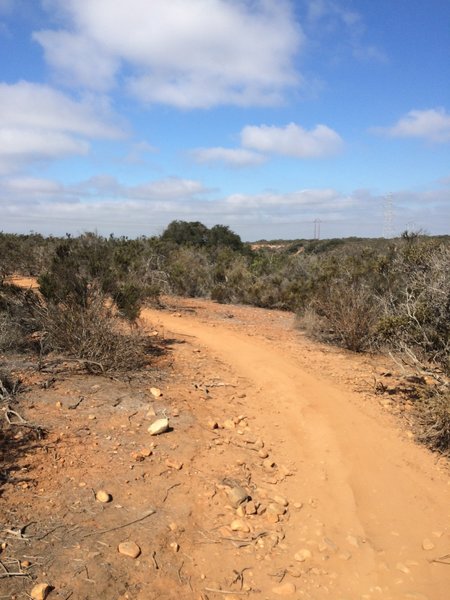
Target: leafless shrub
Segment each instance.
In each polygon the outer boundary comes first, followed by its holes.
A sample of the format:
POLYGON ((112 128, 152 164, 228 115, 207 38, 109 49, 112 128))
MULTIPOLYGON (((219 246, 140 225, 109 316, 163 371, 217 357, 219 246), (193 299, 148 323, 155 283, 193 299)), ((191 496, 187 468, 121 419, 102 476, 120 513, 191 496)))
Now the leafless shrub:
POLYGON ((427 397, 422 399, 416 404, 415 417, 417 429, 417 439, 431 449, 447 454, 450 452, 450 395, 449 391, 441 392, 432 391, 427 397))
POLYGON ((105 296, 95 284, 89 288, 87 301, 85 306, 75 306, 70 304, 50 302, 40 307, 40 318, 45 334, 43 340, 45 351, 56 351, 83 361, 94 371, 128 370, 137 369, 145 365, 147 361, 146 355, 149 345, 148 339, 137 329, 133 329, 118 318, 112 307, 108 307, 105 296))
POLYGON ((361 283, 348 284, 344 282, 337 282, 330 287, 327 293, 320 293, 313 300, 310 306, 322 320, 322 329, 325 322, 328 332, 328 337, 335 340, 347 349, 358 352, 368 349, 372 341, 375 327, 379 313, 373 290, 361 283))

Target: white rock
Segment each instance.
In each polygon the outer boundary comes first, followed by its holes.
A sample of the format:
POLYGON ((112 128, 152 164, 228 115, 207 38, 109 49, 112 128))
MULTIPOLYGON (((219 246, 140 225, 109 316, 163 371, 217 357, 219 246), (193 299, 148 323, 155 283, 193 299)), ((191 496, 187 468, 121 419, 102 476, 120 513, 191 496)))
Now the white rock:
POLYGON ((272 592, 277 595, 282 596, 289 596, 295 594, 296 590, 296 586, 292 583, 288 582, 285 583, 280 585, 273 588, 272 587, 272 592))
POLYGON ((303 562, 312 557, 312 554, 310 550, 305 548, 300 550, 294 555, 294 559, 299 562, 303 562))
POLYGON ((161 390, 159 388, 153 387, 150 389, 151 394, 156 398, 160 397, 162 394, 161 390))
POLYGON ((131 541, 124 541, 118 545, 118 550, 120 554, 133 558, 137 558, 141 554, 141 550, 139 546, 135 542, 131 541))
POLYGON ((163 419, 159 419, 154 422, 149 426, 148 431, 151 435, 156 435, 164 433, 168 431, 169 429, 169 419, 165 418, 161 418, 163 419))
POLYGON ((98 490, 96 494, 96 500, 102 503, 107 503, 112 501, 112 495, 104 490, 98 490))
POLYGON ((433 550, 435 547, 434 543, 429 539, 427 538, 423 540, 422 544, 422 548, 427 551, 429 550, 433 550))

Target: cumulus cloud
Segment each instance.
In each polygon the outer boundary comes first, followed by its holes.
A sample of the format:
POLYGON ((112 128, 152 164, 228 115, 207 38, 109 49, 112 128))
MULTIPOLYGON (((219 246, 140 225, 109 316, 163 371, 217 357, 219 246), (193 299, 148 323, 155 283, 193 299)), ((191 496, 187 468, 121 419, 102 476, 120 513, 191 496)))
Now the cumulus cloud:
POLYGON ((436 109, 418 110, 412 110, 391 127, 381 127, 373 128, 372 132, 398 138, 419 138, 430 142, 439 143, 450 142, 450 114, 443 108, 434 108, 436 109))
POLYGON ((220 147, 213 147, 211 148, 199 148, 191 151, 190 154, 195 161, 202 164, 207 163, 219 162, 232 167, 245 167, 257 165, 264 163, 268 158, 256 152, 241 148, 235 148, 235 149, 220 147))
POLYGON ((2 117, 0 124, 0 175, 19 169, 25 165, 40 160, 55 159, 71 155, 83 155, 89 153, 89 139, 115 139, 121 137, 122 133, 116 125, 112 125, 107 108, 88 100, 76 101, 46 85, 23 82, 13 84, 0 83, 0 113, 2 117))
POLYGON ((106 0, 46 0, 44 4, 49 10, 57 10, 65 25, 62 29, 35 32, 34 39, 43 46, 48 64, 68 81, 94 89, 106 90, 119 80, 124 80, 131 93, 146 103, 162 103, 184 108, 207 107, 223 104, 244 105, 266 105, 279 102, 287 89, 298 85, 299 79, 293 59, 305 40, 300 27, 295 21, 291 2, 287 0, 190 0, 129 0, 125 3, 106 0))
POLYGON ((259 126, 246 126, 241 133, 241 142, 244 147, 263 152, 277 154, 299 158, 322 158, 339 153, 343 147, 342 138, 332 129, 324 125, 318 125, 313 129, 309 131, 294 123, 291 123, 284 127, 279 127, 263 125, 259 126))

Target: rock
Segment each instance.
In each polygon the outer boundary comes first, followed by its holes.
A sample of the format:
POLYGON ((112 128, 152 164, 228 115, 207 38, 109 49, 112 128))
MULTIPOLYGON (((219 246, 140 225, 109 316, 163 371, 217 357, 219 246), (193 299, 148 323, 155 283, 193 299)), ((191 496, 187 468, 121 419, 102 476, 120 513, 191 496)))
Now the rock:
POLYGON ((170 458, 165 461, 166 466, 167 466, 172 469, 177 470, 181 470, 183 466, 183 463, 170 458))
POLYGON ((20 564, 21 568, 29 568, 31 566, 31 562, 27 560, 23 560, 25 561, 21 561, 20 564))
POLYGON ((254 501, 249 501, 245 506, 245 513, 248 515, 255 515, 257 512, 257 508, 254 501))
POLYGON ((232 531, 240 531, 246 533, 250 532, 250 528, 248 524, 244 521, 240 519, 235 519, 230 525, 230 527, 232 531))
POLYGON ((269 457, 269 453, 264 449, 260 449, 259 451, 258 449, 258 456, 263 459, 265 459, 269 457))
POLYGON ((173 542, 169 544, 174 553, 177 553, 179 551, 180 547, 178 543, 174 542, 173 542))
POLYGON ((254 445, 256 449, 263 449, 264 447, 264 442, 260 439, 259 439, 255 441, 254 445))
POLYGON ((97 417, 95 416, 97 415, 91 414, 88 417, 88 419, 92 421, 95 420, 96 420, 97 417))
POLYGON ((248 499, 249 499, 249 496, 245 489, 238 485, 229 488, 226 492, 231 503, 236 508, 248 499))
POLYGON ((287 507, 289 504, 288 500, 285 498, 279 495, 277 495, 272 498, 274 502, 282 506, 287 507))
POLYGON ((296 586, 293 583, 287 582, 280 585, 273 588, 272 587, 272 592, 277 595, 282 596, 287 596, 295 594, 296 590, 296 586))
POLYGON ((157 420, 148 427, 148 432, 152 435, 158 435, 167 432, 169 429, 169 419, 165 418, 162 418, 157 420))
POLYGON ((225 420, 223 424, 223 428, 226 429, 230 430, 235 429, 236 425, 234 421, 230 419, 226 420, 225 420))
POLYGON ((150 393, 154 396, 152 397, 158 398, 163 395, 160 389, 155 387, 151 387, 153 388, 150 388, 150 393))
POLYGON ((155 417, 156 415, 156 411, 153 405, 150 405, 148 410, 146 414, 147 419, 148 418, 155 417))
POLYGON ((212 429, 214 430, 219 428, 219 425, 217 421, 210 419, 212 420, 208 420, 207 424, 208 428, 212 429))
POLYGON ((104 490, 98 490, 96 494, 96 500, 102 503, 107 503, 112 501, 112 495, 104 490))
POLYGON ((268 512, 274 513, 275 514, 279 516, 284 515, 286 512, 286 507, 276 503, 271 503, 267 508, 268 512))
POLYGON ((422 544, 422 548, 427 551, 432 550, 436 547, 435 546, 431 540, 427 538, 423 540, 422 544))
POLYGON ((294 559, 299 562, 303 562, 312 557, 312 554, 310 550, 305 548, 300 550, 294 555, 294 559))
POLYGON ((52 587, 52 586, 47 583, 41 583, 34 586, 31 591, 30 596, 33 600, 45 600, 53 588, 52 587))
POLYGON ((302 509, 303 505, 303 503, 301 502, 295 502, 294 505, 293 505, 296 510, 298 510, 302 509))
POLYGON ((118 552, 123 555, 130 557, 134 559, 138 557, 141 553, 141 549, 135 542, 131 541, 125 541, 120 543, 118 547, 118 552))
POLYGON ((269 458, 263 461, 263 467, 268 470, 270 471, 276 466, 274 461, 269 458))

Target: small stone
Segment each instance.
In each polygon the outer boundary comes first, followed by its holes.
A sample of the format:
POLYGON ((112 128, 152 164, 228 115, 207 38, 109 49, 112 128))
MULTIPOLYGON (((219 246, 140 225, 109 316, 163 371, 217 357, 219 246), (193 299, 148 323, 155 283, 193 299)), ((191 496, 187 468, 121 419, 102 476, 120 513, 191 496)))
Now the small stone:
POLYGON ((432 550, 436 547, 435 546, 431 540, 427 538, 425 538, 422 543, 422 548, 427 551, 432 550))
POLYGON ((267 512, 266 517, 266 518, 268 522, 273 524, 278 523, 279 519, 279 515, 274 512, 267 512))
POLYGON ((272 498, 274 501, 276 503, 282 506, 287 507, 289 504, 288 500, 281 496, 277 495, 272 498))
POLYGON ((151 456, 153 452, 151 448, 142 448, 140 451, 140 455, 145 458, 149 457, 151 456))
POLYGON ((294 555, 294 559, 299 562, 303 562, 312 557, 312 554, 310 550, 305 548, 300 550, 294 555))
POLYGON ((208 428, 212 429, 214 430, 219 428, 218 422, 212 419, 207 422, 208 428))
POLYGON ((230 525, 230 527, 232 531, 240 531, 246 533, 250 532, 250 528, 249 525, 242 520, 240 519, 235 519, 230 525))
POLYGON ((181 470, 183 466, 183 463, 170 458, 165 461, 165 462, 168 467, 175 470, 181 470))
POLYGON ((55 405, 57 408, 61 408, 62 407, 62 403, 61 401, 57 401, 55 404, 55 405))
POLYGON ((179 551, 180 547, 178 543, 174 542, 173 542, 169 544, 174 553, 177 553, 179 551))
POLYGON ((237 516, 241 517, 241 518, 246 516, 246 508, 241 504, 236 510, 236 512, 237 516))
POLYGON ((245 506, 245 513, 248 515, 254 515, 257 513, 257 509, 254 501, 249 501, 245 506))
POLYGON ((149 426, 148 431, 151 435, 158 435, 167 432, 169 429, 169 419, 166 418, 162 418, 157 420, 149 426))
POLYGON ((112 501, 112 495, 104 490, 98 490, 96 494, 96 500, 102 503, 108 503, 112 501))
POLYGON ((226 420, 225 420, 223 424, 223 428, 226 429, 230 430, 235 429, 236 425, 234 421, 230 419, 226 420))
POLYGON ((92 414, 91 413, 88 417, 89 421, 90 419, 91 421, 96 420, 96 415, 92 414))
POLYGON ((270 503, 267 509, 268 511, 276 514, 279 516, 284 515, 286 512, 286 507, 276 503, 270 503))
POLYGON ((21 568, 29 568, 31 566, 31 562, 27 560, 23 560, 25 561, 21 561, 20 564, 21 568))
POLYGON ((296 586, 292 583, 291 582, 287 582, 280 585, 273 588, 272 587, 272 592, 277 595, 282 596, 287 596, 295 594, 296 590, 296 586))
POLYGON ((235 508, 247 500, 249 496, 245 489, 238 485, 234 486, 234 487, 227 489, 227 494, 229 499, 235 508))
POLYGON ((265 459, 269 457, 269 453, 264 449, 260 449, 259 451, 258 449, 258 456, 263 459, 265 459))
POLYGON ((30 596, 33 600, 45 600, 53 588, 47 583, 41 583, 34 586, 31 591, 30 596))
POLYGON ((268 470, 272 470, 275 466, 275 462, 271 459, 269 458, 263 461, 263 467, 268 470))
POLYGON ((150 405, 146 414, 147 419, 148 418, 155 417, 156 415, 156 411, 153 405, 150 405))
POLYGON ((298 510, 302 509, 303 505, 303 503, 301 502, 295 502, 294 505, 293 505, 296 510, 298 510))
POLYGON ((155 387, 151 387, 153 388, 150 388, 150 393, 154 396, 152 397, 158 398, 163 395, 160 389, 155 387))
POLYGON ((396 569, 401 572, 405 574, 409 574, 410 573, 410 569, 405 565, 402 563, 397 563, 396 565, 396 569))
POLYGON ((119 553, 126 556, 130 557, 134 559, 138 557, 141 553, 141 549, 135 542, 131 541, 126 541, 119 544, 118 549, 119 553))

